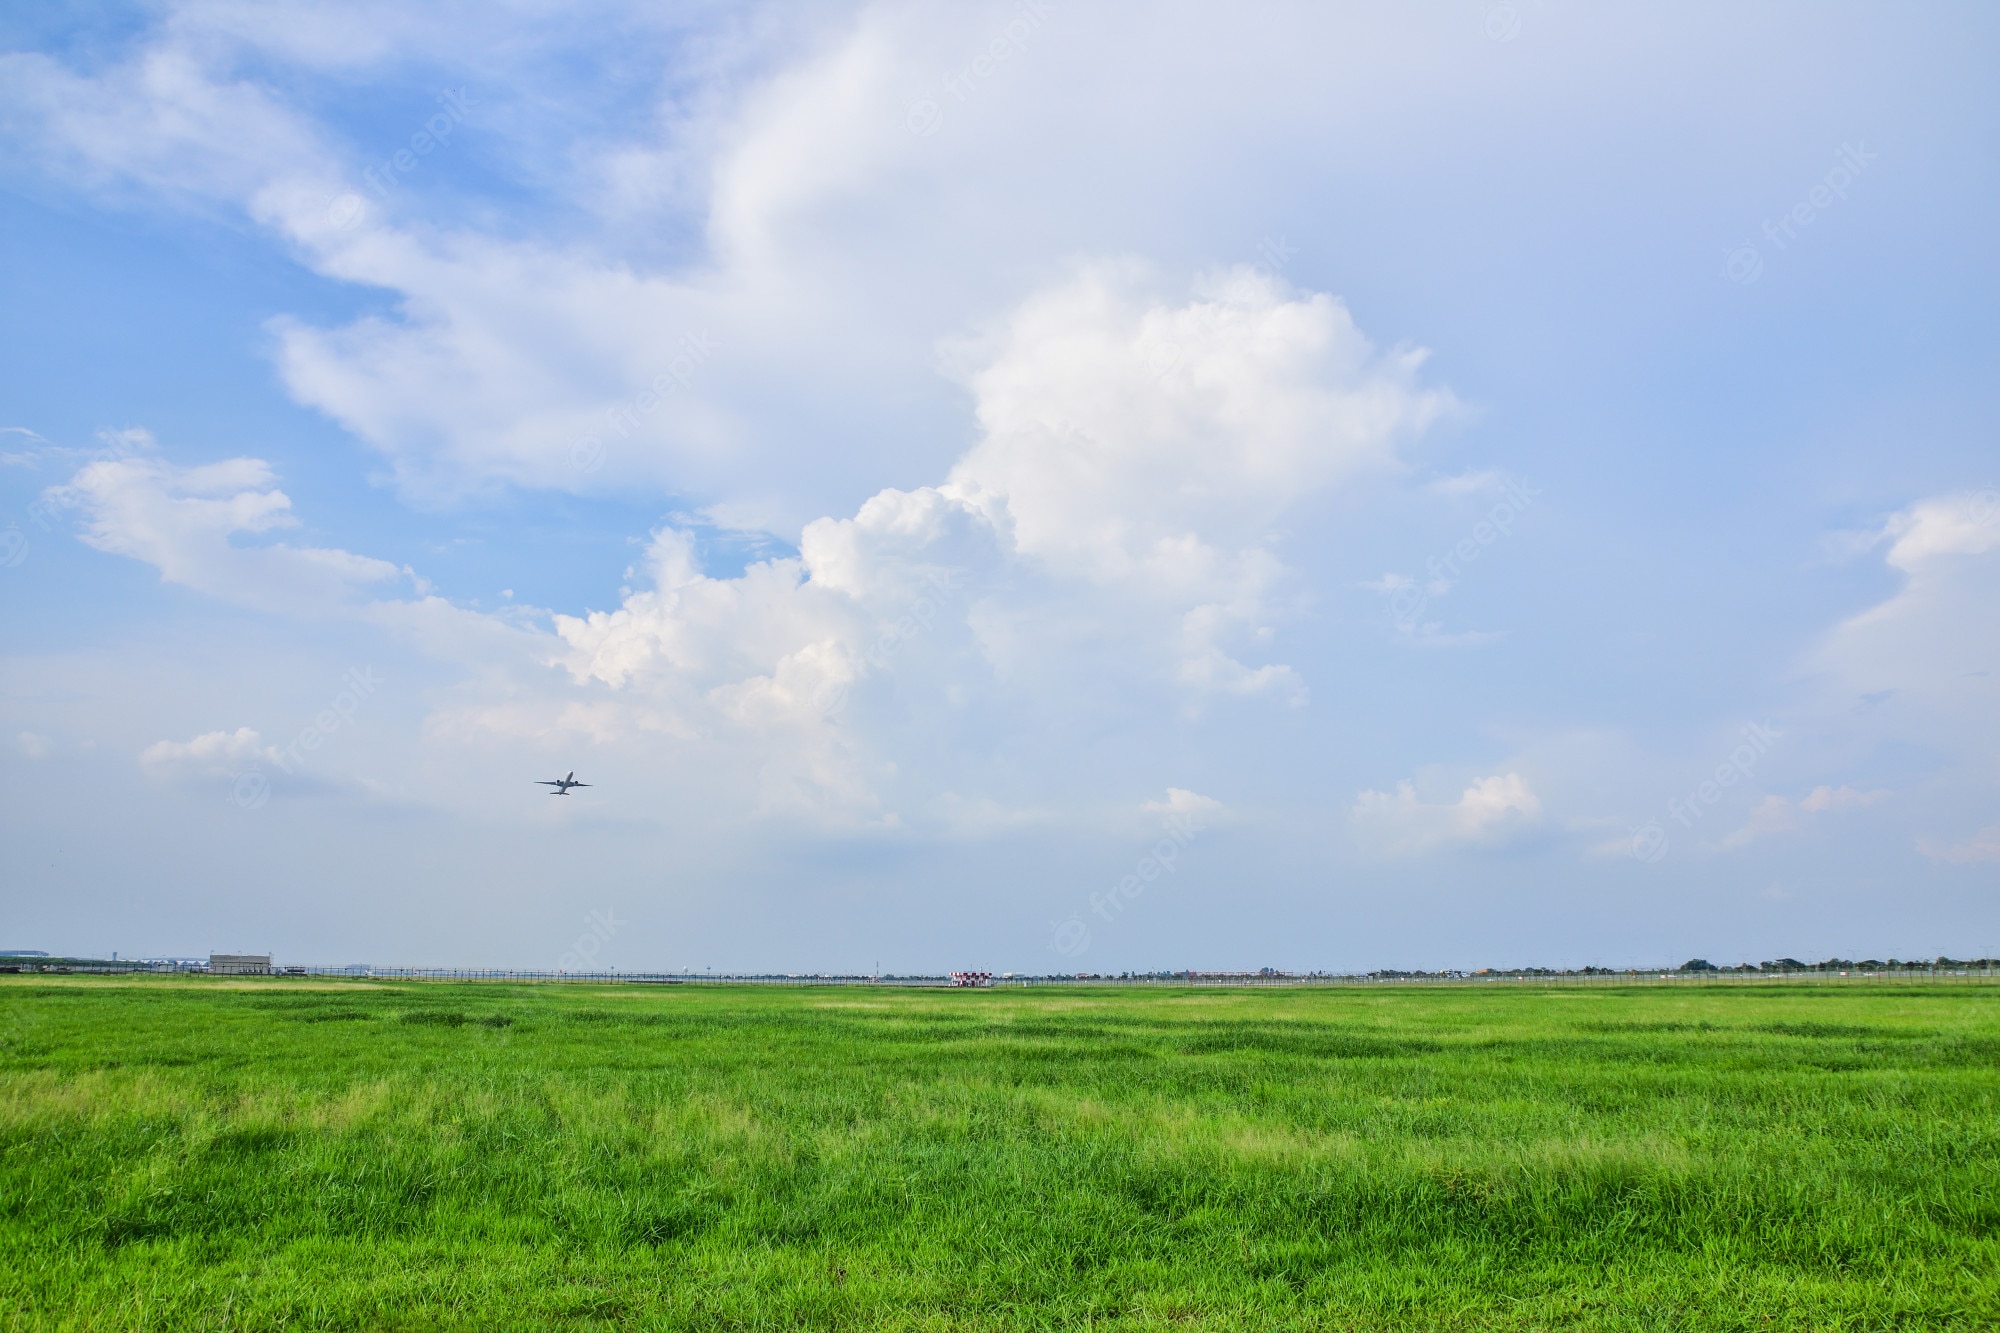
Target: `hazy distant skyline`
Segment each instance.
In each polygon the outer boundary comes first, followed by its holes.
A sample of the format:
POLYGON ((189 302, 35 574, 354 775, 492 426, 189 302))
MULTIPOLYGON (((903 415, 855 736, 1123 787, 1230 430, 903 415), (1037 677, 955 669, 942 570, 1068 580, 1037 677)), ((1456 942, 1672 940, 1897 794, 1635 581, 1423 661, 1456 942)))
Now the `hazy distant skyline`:
POLYGON ((158 3, 12 6, 1 18, 0 596, 5 598, 1 946, 128 955, 271 950, 284 961, 553 967, 584 938, 618 968, 868 972, 1545 966, 2000 952, 2000 455, 1994 246, 2000 22, 1987 7, 1452 6, 680 5, 158 3), (571 771, 594 786, 561 799, 534 783, 571 771))

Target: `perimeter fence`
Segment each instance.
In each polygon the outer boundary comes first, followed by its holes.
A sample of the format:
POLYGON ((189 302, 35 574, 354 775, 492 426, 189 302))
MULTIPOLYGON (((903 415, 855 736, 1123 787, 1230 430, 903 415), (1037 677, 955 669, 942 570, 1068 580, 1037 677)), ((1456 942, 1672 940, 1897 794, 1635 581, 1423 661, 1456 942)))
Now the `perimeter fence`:
POLYGON ((2000 980, 2000 960, 1982 960, 1960 965, 1686 970, 1674 968, 1574 971, 1531 969, 1453 973, 1382 972, 1367 974, 1184 971, 1175 973, 996 975, 970 983, 950 975, 786 974, 528 970, 487 968, 340 966, 215 967, 190 959, 118 960, 41 957, 0 957, 0 973, 95 975, 143 974, 410 981, 471 981, 569 984, 848 987, 955 989, 1062 987, 1152 988, 1173 987, 1266 988, 1421 986, 1480 987, 1732 986, 1765 984, 1938 983, 1976 984, 2000 980))

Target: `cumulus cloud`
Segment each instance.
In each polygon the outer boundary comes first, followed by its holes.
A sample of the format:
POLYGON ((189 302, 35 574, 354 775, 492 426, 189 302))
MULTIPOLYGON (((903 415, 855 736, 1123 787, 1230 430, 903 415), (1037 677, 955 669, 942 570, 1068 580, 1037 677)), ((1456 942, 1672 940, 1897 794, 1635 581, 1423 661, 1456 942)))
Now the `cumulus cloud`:
POLYGON ((1345 308, 1324 293, 1290 298, 1277 280, 1249 269, 1219 274, 1199 284, 1193 300, 1177 306, 1146 298, 1141 275, 1128 267, 1098 266, 1023 303, 990 340, 991 354, 970 378, 984 437, 952 470, 949 487, 976 505, 1006 512, 1017 549, 1104 579, 1241 577, 1216 566, 1225 554, 1176 545, 1190 532, 1237 550, 1255 544, 1292 499, 1394 459, 1396 449, 1450 408, 1449 394, 1418 384, 1421 350, 1384 356, 1359 332, 1345 308))
POLYGON ((553 616, 553 635, 533 637, 526 654, 563 669, 565 689, 511 678, 504 698, 459 697, 432 719, 434 736, 574 737, 606 745, 648 741, 703 769, 715 785, 748 784, 756 810, 870 828, 931 808, 942 824, 992 826, 978 795, 951 791, 952 755, 936 770, 913 766, 938 726, 1055 741, 1081 716, 1101 718, 1142 698, 1181 712, 1233 697, 1297 706, 1307 699, 1304 679, 1274 654, 1280 628, 1297 616, 1302 593, 1272 533, 1293 505, 1367 471, 1393 466, 1403 448, 1451 406, 1448 395, 1419 382, 1417 353, 1378 354, 1339 303, 1250 273, 1203 281, 1179 302, 1162 299, 1143 270, 1118 264, 1087 267, 953 352, 974 398, 980 436, 935 485, 880 490, 849 515, 805 523, 796 555, 759 561, 732 578, 704 572, 691 533, 671 527, 655 532, 644 563, 648 582, 609 610, 553 616), (1169 335, 1176 347, 1171 376, 1158 375, 1152 346, 1169 335))
POLYGON ((1361 793, 1351 813, 1364 845, 1379 854, 1401 857, 1449 846, 1494 845, 1540 821, 1543 803, 1520 774, 1512 772, 1475 779, 1453 803, 1428 803, 1421 800, 1412 781, 1400 781, 1393 792, 1370 790, 1361 793))
POLYGON ((611 611, 555 618, 572 677, 618 691, 661 729, 692 736, 717 724, 792 734, 822 781, 853 791, 830 739, 849 701, 873 680, 911 689, 985 690, 989 702, 1047 681, 1088 692, 1136 685, 1194 701, 1212 695, 1255 695, 1303 703, 1305 686, 1288 664, 1245 660, 1293 610, 1288 571, 1267 533, 1290 505, 1363 469, 1388 465, 1399 447, 1449 406, 1448 396, 1417 383, 1418 355, 1379 356, 1330 297, 1289 295, 1272 281, 1244 276, 1174 307, 1146 297, 1139 274, 1117 267, 1088 269, 1057 290, 1037 295, 981 345, 989 361, 968 375, 983 435, 939 485, 878 492, 848 518, 821 518, 804 527, 797 557, 760 562, 735 579, 701 574, 685 533, 658 533, 649 558, 654 584, 611 611), (1169 336, 1177 349, 1172 377, 1152 369, 1149 347, 1169 336))
POLYGON ((987 342, 991 358, 970 377, 984 438, 956 464, 943 490, 984 514, 1017 553, 1066 578, 1118 590, 1120 604, 1178 607, 1178 678, 1196 688, 1303 698, 1302 685, 1287 667, 1244 667, 1222 645, 1223 638, 1268 616, 1284 571, 1267 535, 1280 515, 1300 498, 1396 458, 1396 451, 1451 408, 1450 394, 1418 383, 1421 351, 1381 356, 1338 302, 1323 294, 1292 297, 1270 276, 1244 269, 1211 277, 1181 306, 1146 299, 1137 273, 1110 265, 1086 270, 1071 284, 1031 297, 987 342))
POLYGON ((645 561, 649 583, 606 611, 554 616, 546 633, 515 611, 486 617, 431 597, 401 598, 397 566, 349 551, 270 540, 299 523, 269 464, 249 457, 185 468, 166 461, 142 434, 81 469, 56 495, 79 513, 86 543, 153 564, 165 579, 239 604, 291 614, 354 614, 404 633, 435 654, 480 663, 481 671, 432 715, 429 736, 468 745, 503 736, 676 746, 682 761, 699 752, 714 784, 749 784, 758 810, 831 819, 848 827, 894 823, 883 784, 924 785, 907 754, 941 718, 1057 738, 1067 721, 1147 698, 1179 710, 1234 696, 1297 706, 1307 697, 1300 674, 1272 656, 1279 628, 1297 615, 1301 592, 1273 534, 1292 505, 1362 473, 1393 466, 1403 448, 1451 406, 1449 395, 1420 383, 1418 353, 1378 354, 1339 303, 1248 272, 1200 283, 1179 303, 1161 298, 1141 269, 1088 266, 958 351, 982 434, 936 485, 878 491, 849 516, 806 523, 795 556, 758 561, 733 578, 703 572, 690 533, 670 527, 655 533, 645 561), (1176 348, 1169 376, 1155 370, 1153 344, 1170 335, 1176 348))
MULTIPOLYGON (((164 580, 263 611, 361 616, 482 668, 433 715, 429 735, 466 744, 497 736, 574 737, 612 745, 643 737, 703 760, 713 782, 749 788, 754 809, 857 827, 898 825, 883 784, 924 785, 907 758, 931 717, 977 714, 989 725, 1061 735, 1063 711, 1090 713, 1142 694, 1177 708, 1235 695, 1302 704, 1305 684, 1288 664, 1267 659, 1278 627, 1296 614, 1298 589, 1269 533, 1293 503, 1365 469, 1384 467, 1450 400, 1416 381, 1416 355, 1377 356, 1330 297, 1294 295, 1262 277, 1202 288, 1178 306, 1147 295, 1141 273, 1089 268, 986 340, 989 363, 968 373, 984 434, 938 485, 878 492, 849 516, 806 524, 796 556, 756 562, 735 578, 704 574, 687 531, 656 532, 646 561, 651 583, 610 611, 553 617, 553 633, 399 592, 406 569, 349 551, 271 540, 300 523, 268 463, 251 457, 186 467, 165 460, 143 432, 128 433, 51 495, 75 511, 88 545, 154 565, 164 580), (1148 342, 1164 327, 1178 339, 1174 385, 1147 370, 1148 342), (1103 384, 1093 387, 1050 347, 1083 355, 1103 384), (536 675, 544 663, 562 668, 566 687, 536 675)), ((148 750, 152 769, 247 757, 245 732, 148 750)), ((1208 799, 1175 788, 1163 814, 1201 815, 1208 799)), ((963 826, 931 792, 916 802, 963 826)), ((960 814, 985 798, 958 796, 960 814)))

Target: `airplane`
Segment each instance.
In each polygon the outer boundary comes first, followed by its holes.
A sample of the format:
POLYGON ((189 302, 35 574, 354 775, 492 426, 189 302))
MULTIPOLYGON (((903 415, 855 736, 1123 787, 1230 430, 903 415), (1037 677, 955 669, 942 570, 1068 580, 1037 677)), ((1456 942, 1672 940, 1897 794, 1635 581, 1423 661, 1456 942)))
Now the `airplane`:
POLYGON ((576 781, 572 770, 565 778, 551 781, 543 780, 537 780, 538 785, 548 785, 557 789, 549 794, 557 796, 566 796, 571 788, 586 787, 592 785, 576 781))

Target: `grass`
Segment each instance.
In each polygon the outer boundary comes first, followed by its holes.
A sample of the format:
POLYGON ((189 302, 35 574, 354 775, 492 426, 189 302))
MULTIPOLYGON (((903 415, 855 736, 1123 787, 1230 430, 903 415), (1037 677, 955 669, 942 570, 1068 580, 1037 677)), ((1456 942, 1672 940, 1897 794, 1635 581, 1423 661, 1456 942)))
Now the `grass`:
POLYGON ((1967 1329, 2000 1327, 2000 988, 1917 985, 1706 988, 923 991, 518 986, 15 978, 0 983, 0 1328, 1242 1329, 1967 1329))

